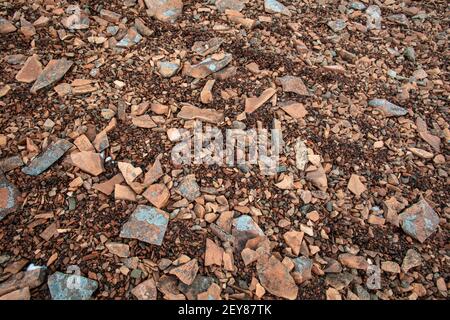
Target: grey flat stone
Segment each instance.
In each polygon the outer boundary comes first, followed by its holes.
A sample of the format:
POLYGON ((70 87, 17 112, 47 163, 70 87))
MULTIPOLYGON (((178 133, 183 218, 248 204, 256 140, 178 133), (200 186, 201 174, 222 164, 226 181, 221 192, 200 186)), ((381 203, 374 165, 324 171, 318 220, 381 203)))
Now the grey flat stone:
POLYGON ((51 166, 65 154, 65 153, 74 145, 67 140, 61 139, 56 142, 52 144, 42 153, 31 161, 26 167, 22 168, 22 172, 28 175, 35 176, 39 175, 46 170, 51 166))
POLYGON ((60 272, 56 272, 49 276, 47 283, 53 300, 89 300, 93 293, 97 290, 98 286, 98 282, 79 275, 65 274, 60 272))

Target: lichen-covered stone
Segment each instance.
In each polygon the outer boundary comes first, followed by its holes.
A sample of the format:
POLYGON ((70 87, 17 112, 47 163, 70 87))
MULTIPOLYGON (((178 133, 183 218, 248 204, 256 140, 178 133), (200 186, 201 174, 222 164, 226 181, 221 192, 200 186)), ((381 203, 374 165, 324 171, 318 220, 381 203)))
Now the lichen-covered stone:
POLYGON ((138 205, 128 221, 124 225, 121 230, 120 237, 137 239, 144 242, 161 246, 167 227, 169 219, 169 215, 165 212, 154 207, 142 205, 138 205))
POLYGON ((251 217, 247 215, 241 215, 241 216, 233 220, 232 226, 232 234, 235 240, 235 247, 240 253, 245 246, 248 240, 261 236, 262 237, 266 236, 261 229, 251 217))
POLYGON ((97 290, 98 286, 97 281, 89 279, 85 277, 79 275, 65 274, 60 272, 56 272, 49 276, 47 282, 51 296, 53 300, 89 300, 93 293, 97 290))
POLYGON ((439 217, 436 213, 427 202, 426 200, 422 199, 419 202, 411 206, 403 211, 399 216, 399 220, 403 230, 407 234, 416 239, 422 243, 431 235, 435 232, 439 224, 439 217))
POLYGON ((388 101, 384 99, 371 99, 368 104, 373 107, 377 108, 382 111, 385 115, 389 117, 392 116, 403 116, 407 114, 407 110, 388 101))

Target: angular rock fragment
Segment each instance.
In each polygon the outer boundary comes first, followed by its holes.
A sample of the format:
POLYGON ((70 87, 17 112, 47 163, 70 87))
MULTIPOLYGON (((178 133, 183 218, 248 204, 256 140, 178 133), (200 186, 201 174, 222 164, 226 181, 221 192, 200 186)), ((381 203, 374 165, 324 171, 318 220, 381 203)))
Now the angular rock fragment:
POLYGON ((4 218, 9 214, 15 211, 17 207, 18 198, 19 194, 17 188, 6 179, 0 171, 0 222, 4 218))
POLYGON ((62 59, 49 61, 47 65, 37 79, 31 88, 31 92, 34 93, 41 89, 51 85, 56 82, 63 78, 63 77, 71 67, 73 64, 73 62, 63 58, 62 59))
POLYGON ((181 63, 179 59, 171 61, 158 61, 157 64, 157 68, 160 75, 165 78, 169 78, 173 76, 177 73, 180 68, 181 63))
POLYGON ((115 189, 115 185, 118 184, 122 183, 124 180, 123 176, 119 173, 110 179, 101 183, 98 183, 93 185, 93 189, 95 189, 107 195, 110 195, 115 189))
POLYGON ((26 39, 33 37, 36 33, 35 26, 34 28, 33 24, 28 21, 23 17, 21 17, 20 20, 21 26, 20 31, 24 36, 26 39))
POLYGON ((117 257, 125 258, 129 257, 130 253, 130 249, 128 245, 127 244, 112 242, 108 242, 110 243, 106 243, 105 245, 108 250, 115 255, 119 256, 117 257))
POLYGON ((199 268, 198 265, 197 259, 193 259, 188 262, 172 269, 168 272, 174 275, 182 282, 187 285, 191 285, 194 281, 196 277, 199 268))
POLYGON ((213 100, 212 89, 215 82, 215 80, 213 79, 207 81, 200 94, 200 99, 202 103, 207 104, 212 102, 213 100))
POLYGON ((0 297, 8 293, 21 289, 28 287, 29 289, 33 289, 40 286, 44 283, 46 275, 46 268, 42 267, 38 267, 38 268, 28 271, 18 273, 12 276, 5 281, 0 283, 0 297))
POLYGON ((109 22, 114 23, 119 23, 121 18, 121 15, 117 13, 106 9, 102 9, 101 11, 100 9, 100 17, 109 22))
POLYGON ((220 267, 222 265, 223 259, 223 253, 224 253, 223 249, 219 246, 213 241, 209 239, 206 239, 206 245, 205 256, 204 265, 207 266, 216 265, 220 267))
POLYGON ((155 182, 164 175, 164 173, 160 162, 158 157, 150 168, 147 167, 148 171, 146 173, 144 177, 144 184, 149 185, 154 183, 155 182))
POLYGON ((178 284, 178 289, 183 293, 184 293, 189 300, 196 300, 199 293, 201 293, 207 291, 210 286, 214 283, 214 279, 211 277, 206 277, 201 275, 197 275, 192 283, 189 285, 182 283, 178 284))
POLYGON ((135 28, 139 33, 140 34, 144 36, 150 36, 153 34, 153 30, 146 26, 144 22, 141 18, 136 18, 135 21, 134 26, 135 28))
POLYGON ((26 167, 22 168, 22 172, 28 175, 35 176, 39 175, 46 170, 51 166, 65 154, 73 145, 73 144, 66 140, 61 139, 49 145, 47 149, 41 154, 33 159, 26 167))
MULTIPOLYGON (((199 41, 195 42, 192 48, 192 51, 202 56, 206 56, 215 53, 220 47, 224 40, 223 38, 215 37, 213 38, 212 38, 207 41, 199 41)), ((217 1, 216 4, 217 6, 217 1)))
POLYGON ((89 300, 98 287, 97 281, 89 279, 85 277, 79 275, 71 274, 65 274, 60 272, 56 272, 49 276, 47 282, 50 293, 53 300, 89 300))
POLYGON ((304 232, 292 230, 285 233, 284 233, 283 237, 287 245, 291 248, 294 255, 298 255, 300 252, 301 244, 304 236, 304 232))
POLYGON ((224 114, 221 112, 214 109, 205 109, 194 107, 196 106, 185 104, 177 115, 177 117, 182 119, 189 120, 198 120, 216 124, 221 123, 224 119, 224 114))
POLYGON ((260 96, 258 97, 254 97, 246 98, 245 103, 245 110, 243 110, 247 113, 252 113, 255 111, 271 98, 276 92, 276 90, 272 88, 267 88, 269 89, 264 90, 260 96))
POLYGON ((367 270, 367 269, 369 265, 365 258, 361 256, 357 256, 349 253, 343 253, 345 254, 340 254, 338 258, 340 263, 345 266, 352 269, 356 269, 367 270))
POLYGON ((213 283, 208 289, 206 292, 200 293, 197 296, 197 300, 222 300, 221 296, 220 295, 221 291, 221 287, 215 283, 213 283))
POLYGON ((156 300, 157 298, 157 290, 155 281, 151 278, 142 282, 130 291, 138 300, 156 300))
POLYGON ((142 195, 143 196, 153 205, 157 208, 159 209, 165 207, 170 197, 170 193, 168 188, 163 184, 153 184, 148 187, 142 195))
POLYGON ((0 34, 5 34, 13 32, 17 30, 17 28, 9 21, 3 18, 0 18, 0 34))
POLYGON ((297 296, 298 292, 298 288, 294 280, 284 265, 278 260, 273 256, 269 258, 265 257, 265 259, 260 258, 257 263, 257 273, 261 284, 267 291, 276 296, 287 299, 291 300, 295 300, 297 296))
POLYGON ((136 195, 132 188, 128 187, 130 186, 125 186, 118 184, 116 184, 114 190, 114 198, 117 200, 123 200, 135 202, 137 199, 136 200, 136 195))
POLYGON ((404 258, 401 266, 402 270, 406 273, 411 269, 422 265, 422 258, 420 254, 416 251, 413 249, 408 249, 404 258))
POLYGON ((21 300, 30 300, 31 297, 29 288, 27 287, 26 287, 11 292, 4 295, 0 296, 0 300, 16 300, 14 301, 21 300))
POLYGON ((245 7, 245 3, 241 0, 216 0, 215 5, 218 11, 221 12, 225 12, 225 10, 229 10, 242 11, 245 7))
POLYGON ((345 272, 342 273, 330 274, 326 276, 325 283, 327 285, 331 286, 337 290, 341 290, 348 287, 351 282, 353 281, 354 277, 351 273, 345 272))
POLYGON ((97 176, 105 171, 103 164, 103 160, 100 154, 90 151, 80 151, 82 152, 72 153, 70 156, 72 163, 81 170, 94 176, 97 176))
POLYGON ((147 14, 152 17, 163 22, 168 22, 173 23, 181 16, 183 8, 183 0, 144 0, 147 7, 147 14))
POLYGON ((20 82, 29 83, 30 83, 36 80, 41 73, 42 71, 42 65, 39 60, 39 56, 37 55, 33 55, 27 59, 22 68, 16 75, 16 80, 20 82))
POLYGON ((232 234, 235 240, 235 248, 239 253, 244 248, 248 240, 261 236, 264 237, 265 235, 261 229, 250 216, 246 215, 241 215, 241 216, 233 220, 232 227, 232 234))
POLYGON ((189 175, 184 178, 183 179, 178 188, 179 193, 188 200, 193 202, 196 198, 200 196, 200 188, 198 184, 195 179, 195 175, 189 175))
POLYGON ((355 174, 352 174, 349 180, 347 187, 352 193, 359 197, 360 197, 362 193, 366 191, 367 189, 363 183, 361 181, 359 176, 355 174))
POLYGON ((117 47, 128 48, 139 43, 142 39, 142 37, 137 31, 134 27, 130 27, 124 37, 118 42, 116 44, 117 47))
POLYGON ((16 155, 17 156, 13 156, 5 158, 0 160, 0 171, 7 172, 11 171, 24 165, 22 158, 20 156, 16 155))
POLYGON ((264 0, 264 8, 267 13, 279 13, 287 16, 291 16, 292 14, 288 8, 286 7, 281 3, 276 0, 264 0))
POLYGON ((298 284, 300 284, 312 278, 311 269, 312 271, 313 261, 310 259, 304 256, 293 259, 294 265, 294 270, 292 271, 292 275, 294 279, 294 281, 298 284))
POLYGON ((403 230, 406 233, 417 240, 422 243, 430 236, 435 232, 439 224, 439 217, 436 213, 431 207, 425 199, 421 199, 420 201, 406 209, 399 215, 399 220, 403 230))
POLYGON ((290 76, 286 76, 278 78, 277 77, 277 82, 281 85, 284 92, 292 92, 302 96, 308 96, 309 92, 307 88, 300 77, 290 76))
POLYGON ((150 244, 161 245, 166 231, 169 219, 169 215, 165 212, 150 206, 138 205, 128 221, 124 225, 120 233, 120 237, 137 239, 150 244))
POLYGON ((304 170, 306 165, 308 162, 308 153, 307 148, 303 140, 298 139, 300 140, 297 140, 295 145, 294 147, 295 151, 296 163, 297 170, 298 169, 302 171, 304 170))
POLYGON ((310 181, 311 183, 322 191, 326 191, 328 187, 328 182, 325 171, 324 170, 322 166, 320 166, 320 167, 313 171, 308 172, 306 175, 306 180, 310 181))
POLYGON ((308 113, 303 104, 292 101, 287 101, 283 103, 282 103, 280 107, 280 108, 290 116, 295 119, 301 119, 305 117, 308 113))
POLYGON ((344 30, 346 27, 346 23, 344 20, 340 19, 332 21, 329 21, 327 24, 334 32, 338 32, 344 30))
POLYGON ((209 75, 214 73, 226 67, 232 60, 232 54, 215 54, 195 65, 192 65, 186 62, 183 67, 183 74, 197 79, 205 78, 209 75))
POLYGON ((142 128, 149 129, 157 127, 156 123, 152 120, 151 116, 147 114, 144 114, 144 115, 132 118, 132 123, 137 127, 142 128))
POLYGON ((118 167, 122 174, 125 180, 129 185, 132 184, 135 179, 141 175, 143 171, 140 167, 134 167, 132 164, 124 162, 118 162, 118 167))
POLYGON ((369 101, 368 105, 376 108, 382 111, 387 117, 396 116, 403 116, 407 114, 408 112, 407 110, 388 101, 384 99, 374 99, 369 101))

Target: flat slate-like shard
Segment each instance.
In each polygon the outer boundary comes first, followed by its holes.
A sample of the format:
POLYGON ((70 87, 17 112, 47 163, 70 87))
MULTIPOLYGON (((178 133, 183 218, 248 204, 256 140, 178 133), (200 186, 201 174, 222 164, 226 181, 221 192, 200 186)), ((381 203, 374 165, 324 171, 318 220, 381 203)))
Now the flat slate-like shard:
POLYGON ((51 60, 44 69, 35 82, 32 87, 31 90, 32 93, 36 93, 37 91, 54 83, 62 79, 65 74, 70 68, 73 64, 73 62, 63 58, 58 60, 51 60))
POLYGON ((152 206, 138 205, 128 221, 124 225, 121 230, 120 237, 137 239, 150 244, 161 245, 166 231, 169 219, 169 215, 167 213, 152 206))
POLYGON ((53 300, 89 300, 92 295, 98 288, 98 283, 95 281, 79 275, 65 274, 60 272, 56 272, 49 276, 47 284, 49 288, 51 296, 53 300))
POLYGON ((32 160, 26 167, 22 168, 22 172, 28 175, 35 176, 39 175, 46 170, 51 166, 65 154, 73 145, 73 144, 66 140, 61 139, 51 144, 42 154, 41 154, 32 160))

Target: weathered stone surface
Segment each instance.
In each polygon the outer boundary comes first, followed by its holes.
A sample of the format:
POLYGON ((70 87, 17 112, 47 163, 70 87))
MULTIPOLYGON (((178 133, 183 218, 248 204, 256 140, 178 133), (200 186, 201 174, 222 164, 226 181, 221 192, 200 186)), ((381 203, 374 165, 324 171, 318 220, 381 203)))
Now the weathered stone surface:
POLYGON ((17 28, 9 21, 3 18, 0 18, 0 34, 4 34, 13 32, 17 30, 17 28))
POLYGON ((181 282, 178 286, 178 289, 183 293, 184 293, 189 300, 196 300, 199 293, 201 293, 207 291, 210 286, 214 283, 214 279, 211 277, 206 277, 201 275, 197 275, 191 285, 187 285, 181 282))
POLYGON ((306 174, 306 180, 310 181, 311 183, 322 191, 326 191, 328 187, 328 182, 326 174, 322 166, 316 169, 318 170, 311 171, 306 174))
POLYGON ((0 296, 0 300, 30 300, 31 297, 29 288, 27 287, 26 287, 11 292, 4 295, 0 296))
POLYGON ((118 167, 122 174, 125 180, 129 185, 132 184, 135 179, 141 175, 143 171, 140 167, 134 167, 132 164, 124 162, 118 162, 118 167))
POLYGON ((344 30, 346 27, 346 23, 344 20, 340 19, 332 21, 329 21, 327 24, 334 32, 338 32, 344 30))
POLYGON ((138 205, 128 221, 124 225, 120 233, 120 237, 137 239, 144 242, 161 246, 166 230, 169 219, 169 215, 165 212, 150 206, 138 205))
POLYGON ((144 115, 132 118, 132 122, 136 127, 149 129, 157 127, 156 123, 152 120, 151 116, 147 114, 144 114, 144 115))
POLYGON ((22 158, 20 156, 16 155, 17 156, 13 156, 5 158, 0 160, 0 171, 7 172, 11 171, 24 165, 22 158))
POLYGON ((157 298, 157 293, 156 284, 152 277, 151 278, 144 281, 131 290, 131 293, 139 300, 156 300, 157 298))
POLYGON ((56 82, 63 78, 63 77, 71 67, 73 64, 73 62, 63 58, 62 59, 49 61, 49 62, 42 72, 38 77, 36 81, 31 88, 31 92, 34 93, 41 89, 51 85, 56 82))
POLYGON ((303 104, 292 101, 287 101, 283 103, 282 103, 280 107, 283 111, 284 111, 290 116, 295 119, 301 119, 305 117, 308 113, 303 104))
POLYGON ((180 61, 178 58, 177 60, 171 61, 158 61, 157 64, 157 68, 160 75, 165 78, 169 78, 173 76, 177 73, 180 68, 180 61))
POLYGON ((306 96, 309 95, 308 89, 307 88, 300 77, 290 76, 283 76, 285 77, 281 77, 277 78, 277 82, 282 86, 284 92, 292 92, 302 96, 306 96))
POLYGON ((39 56, 37 55, 33 55, 27 59, 22 68, 16 75, 16 80, 20 82, 29 83, 30 83, 36 80, 41 73, 42 71, 42 65, 39 60, 39 56))
POLYGON ((405 204, 401 202, 398 201, 395 197, 391 197, 383 202, 384 218, 385 216, 386 221, 398 227, 400 225, 398 213, 405 208, 405 204))
POLYGON ((102 9, 101 11, 100 9, 100 17, 104 19, 109 22, 114 23, 119 23, 121 18, 121 15, 117 13, 106 9, 102 9))
POLYGON ((204 265, 207 266, 215 265, 220 266, 222 265, 223 257, 224 250, 213 241, 209 239, 206 239, 206 245, 205 256, 204 265))
POLYGON ((278 260, 273 256, 270 257, 260 258, 257 263, 257 273, 261 284, 267 291, 276 296, 291 300, 295 300, 297 296, 298 292, 298 288, 294 280, 284 265, 278 260))
POLYGON ((435 232, 439 224, 439 217, 436 213, 427 202, 425 199, 421 199, 420 201, 406 209, 399 215, 399 220, 403 230, 407 234, 416 239, 422 243, 430 236, 435 232))
POLYGON ((72 153, 70 156, 72 162, 75 166, 79 168, 85 172, 90 174, 94 176, 97 176, 105 171, 103 164, 103 160, 100 154, 95 152, 87 151, 80 151, 82 152, 72 153))
POLYGON ((119 185, 121 184, 116 184, 114 190, 114 198, 117 200, 123 200, 135 202, 137 200, 136 195, 132 188, 128 187, 130 186, 119 185))
POLYGON ((214 73, 226 67, 232 60, 232 54, 216 54, 218 55, 213 55, 207 58, 196 65, 192 65, 186 62, 183 67, 183 74, 197 79, 205 78, 209 75, 214 73))
POLYGON ((279 13, 287 16, 291 16, 292 15, 289 9, 281 3, 276 0, 264 0, 264 8, 267 13, 279 13))
POLYGON ((224 119, 224 114, 221 112, 214 109, 205 109, 194 107, 196 106, 185 104, 177 115, 177 117, 182 119, 189 120, 198 120, 216 124, 221 123, 224 119))
POLYGON ((225 10, 231 10, 240 11, 244 9, 245 8, 245 4, 243 1, 239 0, 216 0, 215 5, 218 11, 221 12, 225 12, 225 10))
POLYGON ((196 198, 200 196, 200 188, 195 179, 195 175, 189 175, 185 177, 184 177, 178 188, 179 193, 188 200, 193 202, 196 198))
POLYGON ((136 18, 135 21, 134 26, 139 33, 140 34, 144 36, 150 36, 153 34, 153 30, 146 26, 145 22, 140 18, 136 18))
POLYGON ((367 270, 367 269, 369 265, 365 258, 361 256, 357 256, 349 253, 343 253, 345 254, 340 254, 338 258, 340 263, 345 266, 349 268, 354 269, 367 270))
POLYGON ((222 300, 221 296, 220 295, 221 291, 221 287, 215 283, 213 283, 208 289, 206 292, 200 293, 197 296, 197 300, 222 300))
POLYGON ((107 195, 110 195, 115 189, 115 185, 118 184, 122 183, 124 180, 123 176, 119 173, 110 179, 101 183, 98 183, 93 185, 93 189, 95 189, 107 195))
MULTIPOLYGON (((213 38, 212 38, 207 41, 196 41, 192 47, 192 51, 202 56, 206 56, 212 54, 217 51, 220 47, 224 40, 223 38, 215 37, 213 38)), ((217 1, 216 4, 217 6, 217 1)))
POLYGON ((307 148, 305 142, 299 139, 300 140, 297 140, 294 149, 295 147, 296 165, 297 169, 302 170, 302 172, 305 168, 308 162, 308 153, 307 148))
POLYGON ((43 284, 46 276, 46 268, 39 268, 29 271, 21 272, 12 276, 5 281, 0 284, 0 297, 8 293, 24 288, 28 287, 29 289, 33 289, 43 284))
POLYGON ((408 249, 404 258, 401 266, 402 270, 406 273, 411 269, 422 265, 422 259, 421 255, 415 250, 413 249, 408 249))
POLYGON ((61 139, 49 145, 47 149, 41 154, 33 159, 26 167, 22 168, 22 172, 28 175, 35 176, 39 175, 46 170, 62 157, 73 145, 73 144, 66 140, 61 139))
POLYGON ((183 4, 182 0, 144 0, 147 7, 147 14, 152 17, 163 22, 167 22, 174 23, 177 19, 177 18, 181 16, 183 8, 183 4))
POLYGON ((142 195, 152 204, 157 208, 159 209, 165 207, 170 197, 170 193, 168 188, 163 184, 153 184, 148 187, 142 195))
POLYGON ((174 275, 181 281, 185 284, 187 285, 191 285, 195 279, 196 276, 199 268, 198 265, 197 259, 193 259, 188 262, 172 269, 168 272, 174 275))
POLYGON ((297 284, 300 284, 312 278, 311 269, 312 271, 313 261, 310 259, 304 256, 293 259, 294 265, 294 270, 292 271, 292 275, 294 279, 297 284))
POLYGON ((255 111, 270 99, 276 92, 276 90, 272 88, 267 88, 269 89, 264 90, 259 97, 254 97, 246 98, 245 103, 245 110, 243 110, 247 113, 252 113, 255 111))
POLYGON ((71 274, 65 274, 60 272, 56 272, 49 276, 47 282, 51 296, 53 300, 89 300, 98 287, 97 281, 89 279, 85 277, 79 275, 71 274))
POLYGON ((360 197, 362 193, 366 191, 367 189, 363 183, 361 181, 359 176, 355 174, 352 174, 348 182, 347 188, 354 194, 359 197, 360 197))
POLYGON ((331 286, 337 290, 341 290, 348 287, 349 284, 353 281, 354 277, 351 273, 345 272, 341 273, 328 274, 326 277, 325 282, 326 285, 331 286))
POLYGON ((17 188, 6 179, 0 171, 0 222, 4 218, 9 214, 15 211, 17 207, 18 198, 19 194, 17 188))
POLYGON ((233 220, 232 227, 232 234, 235 240, 235 248, 239 253, 244 248, 248 240, 255 238, 259 236, 265 236, 264 232, 261 229, 252 218, 251 216, 245 215, 241 215, 241 216, 233 220))
POLYGON ((130 253, 130 249, 128 245, 127 244, 114 242, 110 242, 105 244, 106 247, 109 251, 110 252, 122 258, 126 258, 129 257, 130 253))
POLYGON ((300 253, 300 249, 302 241, 304 236, 304 232, 292 230, 285 233, 284 233, 283 237, 287 245, 291 248, 294 255, 298 255, 300 253))
POLYGON ((142 39, 142 37, 134 27, 130 27, 124 37, 118 42, 116 44, 117 47, 128 48, 139 43, 142 39))
POLYGON ((385 115, 389 117, 394 116, 403 116, 407 114, 408 112, 407 110, 388 101, 384 99, 374 99, 369 101, 368 105, 376 108, 382 111, 385 115))

